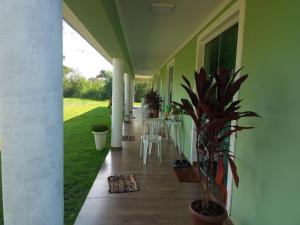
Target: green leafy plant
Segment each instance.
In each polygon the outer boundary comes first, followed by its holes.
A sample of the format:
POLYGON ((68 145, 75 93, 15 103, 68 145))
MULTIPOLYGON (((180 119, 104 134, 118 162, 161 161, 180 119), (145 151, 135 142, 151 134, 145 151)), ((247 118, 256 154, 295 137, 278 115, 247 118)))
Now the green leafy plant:
POLYGON ((172 107, 171 106, 166 104, 164 107, 164 112, 166 113, 170 113, 172 109, 172 107))
POLYGON ((147 92, 144 99, 145 101, 145 105, 147 105, 150 112, 155 117, 157 117, 160 109, 161 107, 161 100, 157 90, 155 92, 152 88, 151 90, 147 92))
POLYGON ((70 68, 64 66, 64 76, 63 80, 64 84, 63 93, 64 97, 73 98, 79 98, 99 100, 106 100, 111 98, 112 94, 112 71, 101 71, 100 74, 93 78, 86 79, 85 77, 74 70, 70 68))
POLYGON ((175 115, 179 115, 183 113, 183 110, 177 105, 173 103, 171 106, 171 114, 175 115))
POLYGON ((109 127, 105 125, 99 124, 95 124, 91 126, 91 131, 94 132, 104 132, 109 130, 109 127))
POLYGON ((243 75, 238 78, 241 69, 234 73, 224 70, 220 70, 214 74, 208 75, 204 68, 201 68, 200 72, 195 72, 195 78, 196 90, 194 91, 188 79, 183 75, 184 84, 181 85, 186 91, 190 99, 181 98, 181 103, 174 103, 193 119, 196 127, 196 134, 197 138, 196 143, 197 157, 199 174, 202 174, 201 163, 205 165, 206 170, 206 174, 200 176, 201 196, 201 200, 193 207, 196 208, 202 213, 209 216, 215 216, 220 210, 218 205, 211 201, 210 196, 213 186, 217 185, 224 201, 227 199, 227 192, 225 184, 225 162, 228 162, 237 188, 239 184, 239 178, 234 160, 234 156, 228 149, 228 145, 226 139, 240 131, 254 127, 240 126, 236 122, 243 117, 259 117, 257 113, 250 111, 239 112, 241 100, 234 100, 234 96, 239 90, 243 82, 247 79, 248 75, 243 75), (217 171, 214 167, 217 161, 217 171))

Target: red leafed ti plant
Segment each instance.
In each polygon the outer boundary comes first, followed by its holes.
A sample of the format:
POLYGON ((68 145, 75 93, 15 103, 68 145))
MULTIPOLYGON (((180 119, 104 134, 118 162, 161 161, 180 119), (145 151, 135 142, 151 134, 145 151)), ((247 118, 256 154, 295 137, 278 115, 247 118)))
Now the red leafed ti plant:
MULTIPOLYGON (((250 111, 240 111, 240 107, 241 100, 234 100, 234 97, 239 90, 243 82, 247 79, 248 75, 239 76, 241 69, 234 73, 226 70, 220 70, 209 76, 203 67, 199 73, 195 71, 195 81, 196 87, 194 91, 188 79, 183 75, 184 84, 182 86, 188 94, 189 99, 182 98, 180 103, 176 103, 184 112, 192 118, 195 124, 197 137, 196 145, 199 174, 202 174, 200 164, 206 168, 205 175, 200 177, 201 193, 201 199, 192 203, 191 208, 198 214, 210 219, 213 217, 221 217, 226 214, 225 209, 218 204, 212 201, 210 197, 213 185, 217 185, 224 201, 227 199, 227 192, 225 184, 226 170, 225 162, 228 162, 236 185, 238 188, 239 179, 233 156, 228 149, 227 138, 235 134, 239 131, 254 128, 252 127, 238 126, 237 121, 243 117, 258 117, 257 113, 250 111)), ((204 223, 194 223, 197 224, 206 224, 204 223)), ((215 225, 220 223, 211 223, 215 225)))

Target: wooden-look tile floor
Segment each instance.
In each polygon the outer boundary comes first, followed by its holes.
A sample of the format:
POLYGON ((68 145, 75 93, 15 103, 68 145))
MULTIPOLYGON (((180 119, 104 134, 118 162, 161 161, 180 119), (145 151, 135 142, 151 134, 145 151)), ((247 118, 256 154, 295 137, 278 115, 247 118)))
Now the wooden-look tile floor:
POLYGON ((133 113, 137 119, 133 120, 130 124, 124 124, 124 135, 136 136, 135 141, 123 142, 123 151, 111 151, 108 155, 77 218, 75 225, 191 225, 189 210, 189 203, 199 196, 199 185, 196 183, 180 183, 177 179, 172 167, 172 162, 178 158, 178 152, 170 141, 163 140, 163 161, 160 165, 156 155, 156 151, 152 152, 147 165, 143 165, 142 161, 139 157, 139 143, 141 132, 141 122, 139 119, 139 111, 138 109, 133 113), (131 193, 109 194, 108 191, 107 177, 111 175, 128 174, 134 173, 138 180, 140 187, 140 191, 131 193))

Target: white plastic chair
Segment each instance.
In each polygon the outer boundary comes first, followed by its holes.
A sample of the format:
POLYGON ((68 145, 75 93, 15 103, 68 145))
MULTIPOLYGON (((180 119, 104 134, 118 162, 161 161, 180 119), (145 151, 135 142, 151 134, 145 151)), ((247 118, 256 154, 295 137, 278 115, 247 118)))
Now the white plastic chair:
POLYGON ((142 123, 144 123, 145 119, 149 118, 148 117, 148 108, 146 104, 145 106, 144 99, 143 97, 142 99, 141 108, 142 114, 141 112, 142 116, 141 114, 142 118, 142 123))
POLYGON ((143 135, 141 136, 140 151, 140 157, 143 157, 143 162, 146 166, 147 162, 147 154, 151 155, 152 149, 153 144, 157 144, 157 154, 161 164, 162 160, 162 151, 161 149, 162 137, 159 133, 164 123, 165 122, 161 119, 155 118, 151 119, 148 119, 143 122, 143 135))

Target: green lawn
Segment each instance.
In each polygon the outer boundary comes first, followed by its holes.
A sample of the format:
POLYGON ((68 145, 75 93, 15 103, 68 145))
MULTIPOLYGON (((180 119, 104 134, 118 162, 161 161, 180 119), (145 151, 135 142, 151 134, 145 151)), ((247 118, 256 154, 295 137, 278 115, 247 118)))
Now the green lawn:
MULTIPOLYGON (((90 100, 74 99, 64 99, 64 152, 65 150, 64 159, 65 186, 64 190, 65 204, 65 225, 73 225, 79 211, 86 197, 107 153, 107 150, 99 152, 95 150, 94 140, 90 130, 91 125, 95 123, 101 123, 110 126, 110 122, 111 120, 108 108, 107 109, 108 102, 102 102, 90 100)), ((110 133, 108 138, 107 143, 110 143, 110 133)))
MULTIPOLYGON (((101 123, 110 126, 110 120, 111 120, 108 108, 107 109, 108 102, 77 99, 68 99, 64 99, 64 178, 65 184, 64 188, 65 208, 65 225, 73 225, 85 199, 107 154, 110 141, 110 132, 107 141, 107 148, 103 151, 96 151, 95 149, 93 137, 90 131, 90 126, 95 123, 101 123)), ((0 224, 3 224, 2 195, 0 195, 0 224)), ((0 181, 0 193, 2 193, 1 188, 1 178, 0 181)))
POLYGON ((141 107, 141 102, 134 102, 134 107, 141 107))

